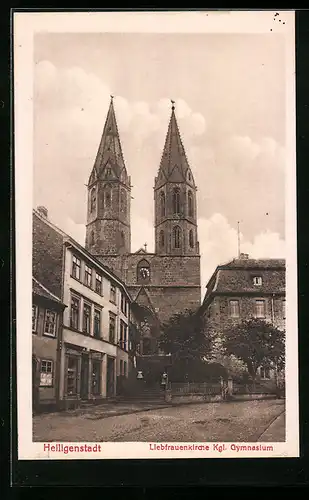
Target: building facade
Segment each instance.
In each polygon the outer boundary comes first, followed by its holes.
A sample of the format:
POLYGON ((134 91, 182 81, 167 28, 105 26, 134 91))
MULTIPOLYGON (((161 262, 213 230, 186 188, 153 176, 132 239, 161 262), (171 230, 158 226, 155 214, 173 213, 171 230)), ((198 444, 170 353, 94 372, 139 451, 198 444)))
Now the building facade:
POLYGON ((61 301, 67 306, 63 315, 62 336, 59 347, 60 364, 59 375, 59 405, 66 407, 78 401, 95 401, 116 396, 118 379, 128 376, 129 364, 129 323, 131 311, 131 297, 121 280, 92 256, 80 245, 48 220, 46 208, 33 211, 33 272, 42 282, 47 284, 61 297, 61 301))
POLYGON ((97 259, 110 267, 125 283, 133 299, 136 314, 147 334, 141 338, 141 355, 157 354, 157 338, 160 333, 160 324, 169 319, 172 314, 189 309, 197 309, 201 303, 200 280, 200 258, 197 225, 196 185, 181 139, 173 106, 158 173, 154 181, 155 253, 147 252, 146 246, 134 253, 131 252, 130 208, 131 194, 131 180, 127 173, 120 140, 112 98, 110 105, 96 159, 88 183, 88 198, 86 240, 86 249, 97 259))
POLYGON ((63 313, 65 306, 58 297, 53 294, 36 279, 32 277, 32 287, 33 291, 32 298, 32 380, 33 410, 38 411, 45 408, 54 408, 58 405, 59 397, 59 387, 60 363, 59 349, 61 336, 63 317, 63 313))
MULTIPOLYGON (((247 254, 241 254, 239 258, 224 265, 218 266, 207 284, 207 289, 203 303, 200 310, 206 317, 213 330, 220 336, 223 331, 245 319, 256 318, 269 322, 281 330, 285 331, 285 280, 286 272, 284 259, 250 259, 247 254)), ((269 366, 258 369, 262 379, 270 379, 273 373, 269 366)))

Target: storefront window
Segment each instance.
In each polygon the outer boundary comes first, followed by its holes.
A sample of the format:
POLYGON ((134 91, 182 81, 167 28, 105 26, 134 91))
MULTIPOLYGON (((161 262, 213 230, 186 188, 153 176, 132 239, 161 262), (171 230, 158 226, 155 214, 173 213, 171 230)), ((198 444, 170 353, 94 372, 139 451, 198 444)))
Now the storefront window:
POLYGON ((77 387, 78 365, 78 358, 75 356, 69 356, 68 358, 68 362, 67 383, 67 395, 76 395, 77 393, 77 387))

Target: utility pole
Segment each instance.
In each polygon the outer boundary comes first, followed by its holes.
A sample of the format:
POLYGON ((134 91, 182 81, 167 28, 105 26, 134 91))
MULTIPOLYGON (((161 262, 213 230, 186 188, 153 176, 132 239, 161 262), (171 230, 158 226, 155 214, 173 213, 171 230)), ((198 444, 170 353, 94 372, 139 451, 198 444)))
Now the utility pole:
POLYGON ((237 228, 238 242, 238 258, 240 258, 240 224, 238 220, 237 224, 237 228))

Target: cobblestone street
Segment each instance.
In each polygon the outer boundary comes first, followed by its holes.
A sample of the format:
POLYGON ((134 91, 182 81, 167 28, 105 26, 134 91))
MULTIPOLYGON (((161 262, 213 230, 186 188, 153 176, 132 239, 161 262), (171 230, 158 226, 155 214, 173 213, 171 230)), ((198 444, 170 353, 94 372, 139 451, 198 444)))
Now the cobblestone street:
POLYGON ((81 414, 77 412, 67 412, 36 415, 33 420, 33 441, 55 441, 69 442, 88 441, 92 442, 105 441, 120 441, 127 442, 131 441, 200 442, 232 441, 237 442, 272 441, 283 442, 285 438, 285 423, 284 412, 285 408, 283 400, 261 400, 253 401, 222 403, 206 403, 165 408, 154 408, 147 411, 141 411, 131 408, 135 412, 121 415, 114 415, 106 409, 106 405, 92 408, 81 414))

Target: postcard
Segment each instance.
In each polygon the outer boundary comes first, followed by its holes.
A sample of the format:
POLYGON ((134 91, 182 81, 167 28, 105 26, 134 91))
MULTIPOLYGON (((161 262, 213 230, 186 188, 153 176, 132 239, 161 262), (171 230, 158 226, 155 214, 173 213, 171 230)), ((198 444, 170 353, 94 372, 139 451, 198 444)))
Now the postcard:
POLYGON ((13 14, 16 262, 18 459, 45 459, 268 458, 299 457, 295 105, 295 46, 294 11, 106 12, 27 12, 13 14))

